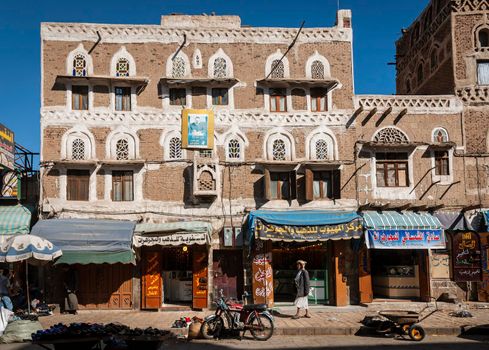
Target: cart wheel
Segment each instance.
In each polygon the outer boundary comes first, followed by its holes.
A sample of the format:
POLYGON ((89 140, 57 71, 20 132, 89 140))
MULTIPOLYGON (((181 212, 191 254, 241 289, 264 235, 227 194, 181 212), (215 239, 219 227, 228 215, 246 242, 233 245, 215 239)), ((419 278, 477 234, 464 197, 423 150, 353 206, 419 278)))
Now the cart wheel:
POLYGON ((410 324, 404 324, 404 326, 403 324, 401 328, 402 330, 402 335, 409 335, 409 330, 411 326, 410 324))
POLYGON ((409 329, 409 335, 412 340, 417 341, 422 341, 425 337, 426 333, 425 331, 420 325, 414 324, 409 329))

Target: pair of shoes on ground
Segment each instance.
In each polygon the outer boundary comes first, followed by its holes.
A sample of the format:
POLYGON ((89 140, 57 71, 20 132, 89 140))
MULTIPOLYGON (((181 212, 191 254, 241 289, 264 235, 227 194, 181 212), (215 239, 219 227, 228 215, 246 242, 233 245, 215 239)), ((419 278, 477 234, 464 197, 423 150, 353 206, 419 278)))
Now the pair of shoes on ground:
MULTIPOLYGON (((298 319, 302 317, 298 315, 294 315, 293 317, 292 315, 292 319, 298 319)), ((303 318, 311 318, 311 316, 309 315, 304 315, 303 318)))

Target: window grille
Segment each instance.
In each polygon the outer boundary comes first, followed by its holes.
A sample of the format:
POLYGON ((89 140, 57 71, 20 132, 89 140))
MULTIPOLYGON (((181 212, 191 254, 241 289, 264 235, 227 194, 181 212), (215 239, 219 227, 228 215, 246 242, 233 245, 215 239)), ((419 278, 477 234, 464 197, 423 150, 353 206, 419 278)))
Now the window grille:
POLYGON ((271 69, 273 70, 271 74, 271 78, 274 79, 280 79, 285 77, 285 70, 283 61, 279 60, 275 60, 272 62, 271 69))
POLYGON ((228 144, 228 158, 231 159, 240 159, 241 157, 241 145, 238 139, 231 139, 228 144))
POLYGON ((389 127, 381 130, 376 134, 374 138, 374 142, 389 144, 398 144, 407 143, 409 142, 407 136, 401 131, 395 128, 389 127))
POLYGON ((121 58, 117 61, 116 66, 116 76, 119 77, 128 77, 129 75, 129 61, 125 58, 121 58))
POLYGON ((116 159, 119 160, 128 160, 129 158, 129 144, 127 140, 128 139, 121 139, 117 141, 116 146, 116 159))
POLYGON ((227 63, 225 59, 221 57, 219 57, 214 60, 214 78, 225 78, 227 75, 227 63))
POLYGON ((71 156, 72 160, 84 160, 85 158, 85 143, 82 139, 78 138, 77 138, 72 141, 72 149, 71 156))
POLYGON ((75 76, 86 76, 87 74, 87 65, 86 61, 85 56, 81 54, 78 54, 74 57, 73 62, 73 68, 72 75, 75 76))
POLYGON ((316 60, 312 63, 311 68, 311 75, 312 79, 324 79, 324 67, 323 63, 317 60, 316 60))
POLYGON ((182 152, 182 148, 181 139, 178 137, 172 137, 169 141, 169 151, 168 156, 169 154, 169 159, 182 159, 183 155, 182 152))
POLYGON ((172 62, 172 77, 175 78, 183 78, 185 75, 186 74, 185 69, 185 63, 183 58, 179 57, 175 57, 172 62))
POLYGON ((273 160, 277 160, 281 161, 282 160, 286 160, 287 154, 286 145, 283 139, 277 139, 273 141, 272 150, 272 156, 273 160))
POLYGON ((327 160, 328 158, 328 145, 326 141, 321 139, 315 142, 315 159, 318 160, 327 160))

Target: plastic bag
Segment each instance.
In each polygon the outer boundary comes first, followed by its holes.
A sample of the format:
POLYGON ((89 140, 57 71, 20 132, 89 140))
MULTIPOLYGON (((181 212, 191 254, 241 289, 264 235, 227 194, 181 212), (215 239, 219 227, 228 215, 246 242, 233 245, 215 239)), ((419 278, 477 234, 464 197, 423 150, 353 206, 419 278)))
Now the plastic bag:
POLYGON ((6 308, 2 307, 0 307, 0 336, 2 335, 6 328, 8 324, 9 320, 14 314, 14 313, 6 308))
POLYGON ((22 320, 18 321, 14 321, 8 324, 3 335, 0 338, 0 343, 4 344, 21 342, 28 341, 32 341, 32 334, 38 331, 43 329, 41 325, 38 321, 27 321, 22 320))

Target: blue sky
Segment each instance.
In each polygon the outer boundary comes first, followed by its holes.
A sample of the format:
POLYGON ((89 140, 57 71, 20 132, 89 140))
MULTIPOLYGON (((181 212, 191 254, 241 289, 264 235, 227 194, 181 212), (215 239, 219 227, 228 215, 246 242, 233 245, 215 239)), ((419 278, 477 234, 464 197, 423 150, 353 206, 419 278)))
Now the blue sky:
MULTIPOLYGON (((115 23, 128 24, 158 24, 162 14, 177 13, 196 14, 216 12, 216 14, 235 14, 241 16, 243 24, 255 26, 271 26, 298 27, 302 20, 306 20, 306 27, 331 26, 335 23, 337 0, 171 0, 94 0, 72 1, 48 0, 2 0, 0 6, 0 87, 0 122, 15 132, 17 142, 34 151, 39 151, 40 61, 40 38, 39 29, 41 21, 115 23)), ((400 29, 407 26, 418 16, 429 0, 394 1, 390 0, 340 0, 340 7, 353 10, 355 83, 357 94, 391 94, 395 92, 395 68, 386 64, 395 60, 395 41, 400 35, 400 29)))

